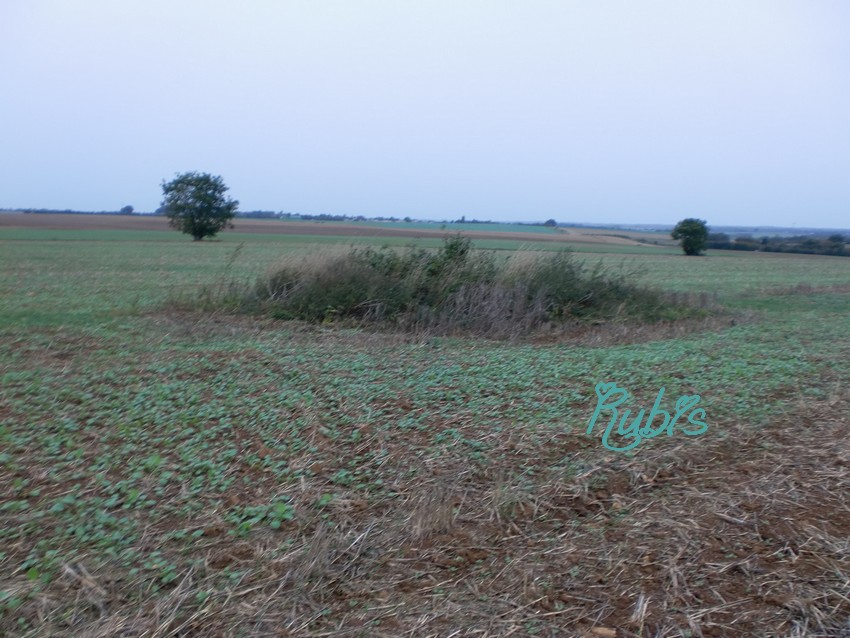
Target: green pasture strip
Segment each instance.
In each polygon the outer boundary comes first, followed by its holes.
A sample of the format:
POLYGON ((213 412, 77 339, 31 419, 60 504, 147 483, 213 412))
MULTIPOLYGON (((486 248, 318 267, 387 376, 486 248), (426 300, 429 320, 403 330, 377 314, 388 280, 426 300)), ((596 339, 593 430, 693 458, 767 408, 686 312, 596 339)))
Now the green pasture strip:
MULTIPOLYGON (((1 228, 0 233, 0 242, 6 241, 101 242, 170 243, 182 244, 195 243, 187 236, 172 230, 130 230, 19 228, 1 228)), ((271 243, 286 245, 351 243, 373 245, 377 244, 400 245, 425 241, 436 246, 441 243, 441 239, 391 238, 339 235, 312 235, 277 233, 241 233, 237 230, 222 232, 214 238, 202 240, 201 244, 227 244, 247 242, 260 244, 271 243)))
POLYGON ((0 228, 0 242, 11 241, 19 242, 40 241, 67 242, 79 241, 86 242, 90 241, 103 242, 129 242, 160 243, 165 242, 172 243, 185 242, 188 237, 172 230, 123 230, 95 229, 63 229, 10 227, 8 228, 0 228))
MULTIPOLYGON (((684 292, 715 292, 726 298, 742 295, 753 296, 799 285, 823 286, 850 285, 850 259, 839 257, 754 253, 736 253, 732 251, 710 251, 706 257, 686 257, 680 253, 665 255, 646 254, 640 257, 601 256, 603 263, 623 266, 643 274, 643 280, 665 289, 684 292)), ((591 262, 595 259, 588 257, 591 262)))
MULTIPOLYGON (((136 233, 148 238, 162 235, 166 241, 52 240, 43 238, 54 231, 38 230, 39 240, 0 241, 0 326, 80 324, 152 310, 174 291, 189 292, 200 287, 235 280, 247 282, 270 270, 287 253, 356 245, 382 245, 438 247, 442 240, 420 240, 415 243, 403 238, 329 238, 223 234, 221 241, 191 242, 178 233, 154 233, 146 230, 136 233)), ((724 302, 740 307, 772 305, 759 297, 765 293, 802 284, 814 286, 850 285, 850 259, 815 256, 717 252, 706 257, 690 258, 677 254, 586 253, 589 264, 601 261, 604 265, 638 273, 642 281, 664 289, 692 293, 717 292, 724 302)), ((501 249, 506 257, 511 249, 559 249, 559 245, 485 241, 474 243, 480 248, 501 249)), ((135 231, 87 231, 125 236, 135 231)), ((78 231, 55 231, 65 237, 78 231)))
POLYGON ((501 250, 510 251, 527 249, 528 250, 553 251, 566 249, 578 253, 598 254, 643 255, 655 255, 676 254, 675 250, 669 248, 644 244, 640 245, 625 245, 579 242, 571 242, 567 240, 556 242, 542 242, 488 239, 477 239, 472 241, 476 248, 484 250, 501 250))

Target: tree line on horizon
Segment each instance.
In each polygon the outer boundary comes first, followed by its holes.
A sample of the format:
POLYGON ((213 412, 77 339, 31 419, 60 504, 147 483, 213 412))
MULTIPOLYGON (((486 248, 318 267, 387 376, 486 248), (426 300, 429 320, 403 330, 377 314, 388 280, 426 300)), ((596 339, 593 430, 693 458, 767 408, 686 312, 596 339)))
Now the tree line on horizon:
POLYGON ((848 237, 839 233, 833 233, 826 237, 811 234, 785 237, 775 236, 770 237, 764 236, 757 238, 750 235, 741 235, 734 238, 725 233, 709 233, 707 240, 706 247, 712 249, 808 254, 814 254, 838 256, 850 256, 850 251, 847 250, 848 237))
POLYGON ((839 233, 832 233, 825 237, 812 234, 783 237, 777 235, 772 237, 765 236, 757 239, 750 235, 743 235, 733 238, 722 232, 711 233, 706 221, 694 218, 688 218, 679 222, 671 233, 672 239, 679 240, 684 253, 689 256, 698 256, 708 249, 753 251, 787 253, 813 254, 833 256, 850 256, 846 247, 849 237, 839 233))

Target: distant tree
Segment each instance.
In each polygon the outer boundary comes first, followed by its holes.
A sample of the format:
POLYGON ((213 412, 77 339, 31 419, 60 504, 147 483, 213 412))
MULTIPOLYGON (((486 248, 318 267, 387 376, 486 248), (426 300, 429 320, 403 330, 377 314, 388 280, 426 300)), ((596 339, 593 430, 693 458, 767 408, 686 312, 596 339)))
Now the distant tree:
POLYGON ((548 219, 543 225, 546 227, 557 227, 557 223, 556 220, 552 219, 548 219))
POLYGON ((126 205, 120 209, 119 213, 123 215, 129 215, 133 214, 134 210, 134 207, 130 205, 126 205))
POLYGON ((841 234, 833 234, 828 237, 828 241, 833 243, 840 244, 844 244, 846 241, 845 237, 841 234))
POLYGON ((172 227, 192 236, 196 242, 206 237, 212 237, 226 227, 233 227, 231 222, 237 211, 238 201, 226 197, 225 193, 229 190, 220 176, 214 176, 207 173, 187 172, 176 176, 171 182, 162 182, 163 196, 162 208, 172 227))
POLYGON ((708 227, 705 221, 693 218, 688 218, 679 222, 672 231, 671 237, 676 240, 680 240, 681 247, 686 255, 691 256, 699 255, 705 249, 708 236, 708 227))

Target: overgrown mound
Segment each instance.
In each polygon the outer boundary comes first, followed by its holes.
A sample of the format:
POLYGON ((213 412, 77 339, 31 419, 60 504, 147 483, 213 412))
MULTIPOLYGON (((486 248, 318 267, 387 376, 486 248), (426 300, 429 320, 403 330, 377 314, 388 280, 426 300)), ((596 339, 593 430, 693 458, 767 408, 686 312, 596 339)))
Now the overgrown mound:
POLYGON ((648 321, 679 318, 694 313, 683 304, 671 303, 661 292, 639 285, 631 274, 606 270, 600 264, 590 268, 567 251, 544 253, 517 252, 503 261, 490 252, 473 251, 470 240, 459 236, 446 240, 440 250, 355 248, 344 254, 319 255, 291 261, 257 283, 253 297, 261 309, 275 318, 304 320, 314 322, 337 320, 443 334, 463 333, 502 338, 530 333, 544 326, 572 320, 618 319, 648 321))

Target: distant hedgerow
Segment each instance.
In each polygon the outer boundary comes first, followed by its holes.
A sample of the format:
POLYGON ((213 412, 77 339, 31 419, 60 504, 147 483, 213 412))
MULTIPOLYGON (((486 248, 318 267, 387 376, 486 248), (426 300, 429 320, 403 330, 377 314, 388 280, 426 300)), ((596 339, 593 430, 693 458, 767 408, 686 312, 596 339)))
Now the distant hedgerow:
POLYGON ((530 333, 546 325, 579 319, 628 319, 651 321, 676 318, 690 312, 683 304, 672 304, 661 292, 637 284, 631 274, 603 269, 601 264, 590 268, 568 251, 544 253, 518 252, 498 262, 493 253, 472 250, 471 240, 459 236, 447 239, 439 250, 354 248, 347 252, 294 258, 257 282, 245 303, 276 318, 321 322, 338 321, 444 334, 475 334, 502 339, 530 333))

